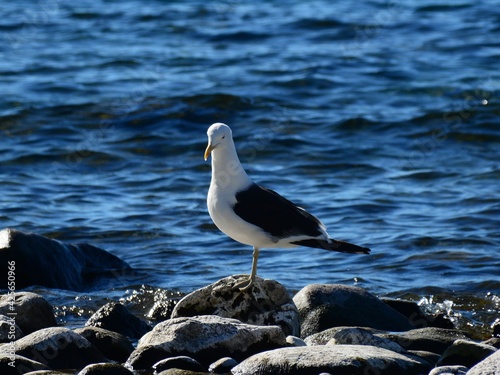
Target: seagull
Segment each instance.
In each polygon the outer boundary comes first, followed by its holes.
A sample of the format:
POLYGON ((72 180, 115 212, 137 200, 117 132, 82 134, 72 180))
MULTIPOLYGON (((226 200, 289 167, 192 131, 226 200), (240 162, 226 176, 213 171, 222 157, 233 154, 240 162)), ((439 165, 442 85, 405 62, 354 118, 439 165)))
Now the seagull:
POLYGON ((234 240, 243 244, 253 246, 253 257, 251 273, 248 278, 233 287, 245 292, 251 288, 255 280, 260 248, 286 248, 302 246, 340 252, 369 254, 370 249, 346 242, 333 239, 328 235, 325 225, 317 218, 280 195, 274 191, 258 185, 248 176, 240 162, 237 154, 230 127, 222 123, 214 123, 207 130, 208 142, 204 155, 205 162, 211 154, 212 176, 207 198, 208 211, 212 220, 219 230, 234 240))

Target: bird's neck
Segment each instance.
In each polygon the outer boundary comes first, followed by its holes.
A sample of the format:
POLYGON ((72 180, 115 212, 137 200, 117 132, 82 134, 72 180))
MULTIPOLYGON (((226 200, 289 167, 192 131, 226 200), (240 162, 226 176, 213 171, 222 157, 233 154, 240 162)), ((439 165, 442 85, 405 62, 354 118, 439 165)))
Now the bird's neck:
POLYGON ((232 188, 238 190, 247 186, 252 183, 252 182, 240 162, 238 156, 234 147, 227 147, 223 149, 217 149, 212 152, 212 177, 211 184, 217 185, 217 188, 224 189, 230 189, 232 188))

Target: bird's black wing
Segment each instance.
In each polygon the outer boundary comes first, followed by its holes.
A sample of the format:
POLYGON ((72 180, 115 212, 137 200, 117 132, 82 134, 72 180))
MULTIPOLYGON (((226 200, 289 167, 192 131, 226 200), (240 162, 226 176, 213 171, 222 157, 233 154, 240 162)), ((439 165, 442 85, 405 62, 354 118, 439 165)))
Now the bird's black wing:
POLYGON ((236 214, 244 220, 262 228, 266 232, 278 240, 284 238, 302 235, 314 237, 318 236, 322 234, 321 228, 322 224, 318 219, 293 203, 272 190, 261 187, 253 183, 250 187, 237 193, 236 198, 237 202, 233 208, 236 214))

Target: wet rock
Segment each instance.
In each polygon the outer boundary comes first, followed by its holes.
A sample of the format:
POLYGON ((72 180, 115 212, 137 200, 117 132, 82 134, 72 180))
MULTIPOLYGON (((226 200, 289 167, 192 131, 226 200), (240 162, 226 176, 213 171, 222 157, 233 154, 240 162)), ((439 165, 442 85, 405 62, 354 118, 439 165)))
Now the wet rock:
POLYGON ((468 368, 467 368, 463 366, 441 366, 433 369, 431 371, 428 375, 466 375, 468 368))
POLYGON ((85 326, 92 326, 101 328, 116 332, 128 337, 135 338, 139 338, 141 337, 152 329, 146 322, 138 318, 129 312, 127 308, 120 303, 110 302, 102 307, 92 315, 86 323, 85 326))
POLYGON ((21 329, 24 334, 28 334, 43 328, 52 327, 57 325, 52 306, 42 297, 37 294, 29 292, 20 292, 10 295, 0 295, 0 314, 8 316, 9 313, 16 313, 15 318, 15 322, 21 329), (12 298, 15 298, 15 303, 11 306, 12 298))
POLYGON ((249 275, 239 275, 237 276, 230 276, 191 293, 180 300, 173 310, 172 318, 197 316, 202 315, 215 315, 227 318, 237 319, 242 322, 257 325, 277 325, 281 326, 286 335, 300 335, 300 317, 296 307, 284 286, 273 280, 267 280, 257 277, 250 291, 243 293, 238 290, 233 290, 234 285, 249 275))
POLYGON ((300 313, 302 320, 301 337, 305 337, 335 326, 353 326, 370 327, 383 330, 396 331, 405 331, 413 328, 408 319, 371 294, 361 288, 336 284, 313 284, 305 287, 295 295, 293 299, 300 313))
POLYGON ((340 331, 347 329, 356 328, 360 328, 372 334, 379 333, 387 333, 386 331, 378 330, 366 327, 347 327, 342 326, 330 328, 320 332, 311 335, 304 339, 307 345, 312 346, 321 345, 325 345, 340 331))
POLYGON ((134 349, 132 343, 124 336, 116 332, 93 326, 89 326, 83 328, 75 329, 75 332, 85 338, 97 348, 107 358, 121 363, 126 361, 134 349))
POLYGON ((419 350, 430 351, 441 355, 448 347, 452 345, 455 340, 460 339, 467 339, 467 337, 462 331, 451 329, 445 329, 433 327, 429 327, 427 328, 422 328, 400 333, 376 334, 378 336, 390 339, 390 340, 394 341, 407 350, 419 350))
POLYGON ((492 326, 493 334, 492 332, 493 337, 499 337, 500 339, 500 320, 497 320, 492 326))
POLYGON ((384 338, 378 337, 363 329, 359 328, 346 328, 336 332, 331 339, 326 345, 364 345, 373 346, 393 351, 397 353, 406 353, 406 350, 396 343, 388 339, 384 338))
POLYGON ((416 302, 389 298, 381 298, 382 301, 395 310, 406 317, 415 328, 436 327, 440 328, 453 329, 454 327, 453 323, 449 320, 447 316, 443 314, 439 314, 428 316, 423 313, 416 302))
MULTIPOLYGON (((109 362, 91 343, 81 336, 66 328, 58 327, 50 327, 32 333, 14 342, 17 354, 39 362, 53 369, 58 369, 81 368, 91 363, 104 362, 109 362)), ((3 345, 0 349, 3 353, 3 345)))
POLYGON ((221 374, 229 374, 232 368, 238 365, 238 362, 234 359, 230 357, 225 357, 216 361, 209 366, 209 371, 210 373, 221 374))
POLYGON ((497 350, 496 352, 474 366, 467 372, 467 375, 498 375, 500 372, 500 350, 497 350))
POLYGON ((426 373, 429 369, 429 365, 414 358, 387 350, 370 346, 348 345, 336 345, 332 346, 325 346, 282 348, 257 354, 245 360, 232 370, 232 375, 246 375, 250 374, 269 375, 315 375, 321 373, 360 375, 371 374, 385 375, 402 374, 408 375, 426 373))
POLYGON ((187 370, 197 372, 203 372, 204 370, 203 366, 197 361, 190 357, 186 356, 175 356, 177 357, 172 357, 164 359, 160 361, 153 365, 153 370, 154 368, 155 373, 159 373, 165 370, 170 369, 176 369, 187 370))
POLYGON ((0 343, 4 343, 19 339, 24 335, 20 327, 16 323, 15 318, 3 315, 0 315, 0 343))
MULTIPOLYGON (((16 354, 13 355, 9 354, 0 354, 0 374, 5 375, 18 375, 28 373, 39 370, 48 370, 48 367, 41 363, 16 354), (14 363, 15 366, 10 365, 14 363)), ((0 350, 4 350, 3 346, 0 350)))
POLYGON ((141 338, 136 349, 126 363, 134 369, 148 369, 155 363, 165 358, 174 356, 187 355, 199 361, 203 366, 207 366, 219 358, 227 356, 240 360, 260 351, 272 349, 286 345, 286 338, 281 328, 277 326, 259 326, 246 324, 234 319, 224 318, 217 316, 200 316, 192 317, 175 318, 158 324, 152 331, 141 338))
POLYGON ((52 370, 37 370, 39 371, 30 372, 29 375, 69 375, 67 374, 69 373, 60 371, 52 370))
POLYGON ((171 318, 173 310, 178 302, 178 299, 174 299, 166 297, 154 302, 153 306, 151 308, 146 315, 146 318, 153 321, 163 321, 171 318))
POLYGON ((95 364, 91 364, 82 369, 77 375, 134 375, 131 371, 119 364, 113 363, 97 363, 95 364))
MULTIPOLYGON (((73 290, 81 290, 89 283, 94 281, 98 275, 108 275, 121 270, 130 269, 129 265, 109 252, 88 244, 68 244, 39 235, 19 231, 7 228, 0 231, 0 264, 8 264, 7 262, 15 262, 16 282, 16 289, 25 288, 32 285, 39 285, 48 287, 73 290)), ((0 289, 7 289, 7 276, 0 281, 0 289)))
POLYGON ((401 314, 406 317, 415 328, 422 328, 428 326, 426 317, 416 302, 403 300, 383 297, 379 299, 387 304, 387 305, 401 314))
POLYGON ((444 351, 440 359, 437 364, 438 366, 451 365, 461 365, 470 368, 498 350, 493 346, 482 344, 467 340, 458 339, 444 351))
MULTIPOLYGON (((449 329, 454 329, 455 327, 454 323, 451 321, 449 316, 444 313, 438 313, 434 315, 426 316, 426 317, 428 324, 429 327, 433 327, 449 329)), ((419 327, 417 326, 417 328, 421 328, 419 327)))

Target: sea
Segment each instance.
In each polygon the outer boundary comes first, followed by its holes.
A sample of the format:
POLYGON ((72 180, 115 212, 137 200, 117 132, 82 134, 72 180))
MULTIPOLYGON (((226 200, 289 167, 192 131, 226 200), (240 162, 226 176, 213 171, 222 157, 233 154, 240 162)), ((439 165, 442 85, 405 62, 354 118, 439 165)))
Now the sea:
POLYGON ((497 0, 359 0, 266 1, 60 0, 19 0, 0 3, 0 192, 0 228, 14 228, 71 243, 89 243, 109 251, 129 263, 133 269, 82 292, 34 286, 26 289, 40 294, 53 304, 59 324, 70 327, 81 326, 97 308, 110 301, 120 301, 135 313, 146 313, 160 294, 176 298, 225 277, 250 272, 253 250, 226 237, 212 223, 205 204, 211 173, 210 161, 203 161, 208 126, 221 121, 232 127, 237 150, 246 171, 257 183, 273 189, 321 219, 332 237, 372 248, 371 255, 351 255, 306 248, 262 250, 257 275, 281 282, 292 294, 312 283, 339 283, 364 288, 377 296, 416 301, 426 313, 444 313, 460 328, 467 329, 478 337, 489 337, 493 324, 500 322, 500 7, 497 0))

